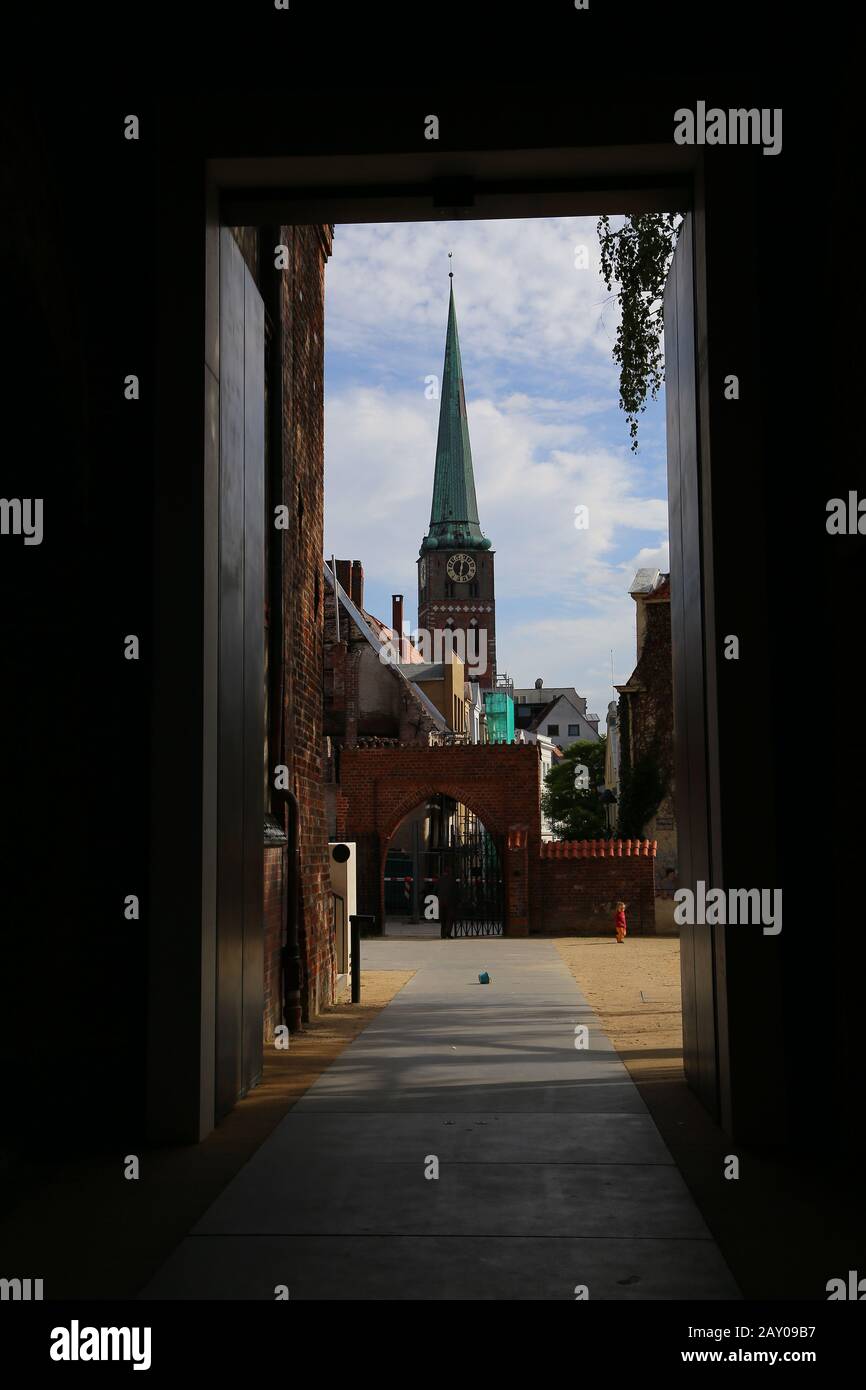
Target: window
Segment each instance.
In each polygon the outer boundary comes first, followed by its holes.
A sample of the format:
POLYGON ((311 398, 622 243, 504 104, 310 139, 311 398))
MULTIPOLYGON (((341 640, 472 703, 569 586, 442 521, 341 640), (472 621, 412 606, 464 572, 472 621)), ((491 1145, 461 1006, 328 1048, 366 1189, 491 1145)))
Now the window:
POLYGON ((547 728, 547 734, 550 736, 558 736, 560 731, 558 724, 549 724, 547 728))
POLYGON ((579 724, 568 724, 568 735, 571 737, 579 737, 579 724))

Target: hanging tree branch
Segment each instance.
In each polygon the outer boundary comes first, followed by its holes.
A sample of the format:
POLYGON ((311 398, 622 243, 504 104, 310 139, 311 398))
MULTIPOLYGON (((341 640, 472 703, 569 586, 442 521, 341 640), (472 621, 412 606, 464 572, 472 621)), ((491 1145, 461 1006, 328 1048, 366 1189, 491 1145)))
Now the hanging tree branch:
POLYGON ((664 378, 664 362, 661 338, 663 289, 674 251, 679 220, 678 213, 627 215, 622 227, 613 230, 608 215, 600 216, 597 226, 601 255, 601 274, 609 293, 618 285, 615 295, 622 311, 613 352, 614 361, 620 366, 620 406, 626 413, 634 452, 638 447, 638 417, 645 409, 647 398, 656 399, 664 378))

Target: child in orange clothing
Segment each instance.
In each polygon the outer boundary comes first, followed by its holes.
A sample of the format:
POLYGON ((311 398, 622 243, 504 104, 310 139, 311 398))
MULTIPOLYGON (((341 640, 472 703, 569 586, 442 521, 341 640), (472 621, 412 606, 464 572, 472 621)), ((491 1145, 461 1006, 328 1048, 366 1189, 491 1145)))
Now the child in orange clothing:
POLYGON ((616 907, 615 921, 616 941, 617 944, 622 944, 626 936, 626 925, 625 906, 624 902, 617 902, 616 907))

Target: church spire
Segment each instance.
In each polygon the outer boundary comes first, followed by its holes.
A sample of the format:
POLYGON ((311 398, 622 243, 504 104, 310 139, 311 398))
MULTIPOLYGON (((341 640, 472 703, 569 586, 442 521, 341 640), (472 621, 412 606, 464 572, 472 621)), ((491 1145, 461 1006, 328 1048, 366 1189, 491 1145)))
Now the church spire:
POLYGON ((441 395, 432 505, 429 529, 422 542, 421 551, 467 545, 489 550, 491 543, 481 532, 478 516, 453 289, 453 272, 449 272, 450 288, 446 346, 441 395))

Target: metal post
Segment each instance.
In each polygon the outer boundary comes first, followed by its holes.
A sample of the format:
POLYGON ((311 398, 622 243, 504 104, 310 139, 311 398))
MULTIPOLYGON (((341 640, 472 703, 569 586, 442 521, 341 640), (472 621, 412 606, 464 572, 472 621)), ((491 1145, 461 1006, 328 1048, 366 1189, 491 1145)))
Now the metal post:
POLYGON ((361 994, 361 954, 360 945, 362 924, 369 925, 374 928, 376 919, 374 914, 351 914, 350 919, 351 945, 351 1002, 355 1004, 360 1002, 361 994))
POLYGON ((421 875, 420 832, 422 828, 417 820, 412 823, 412 866, 413 880, 411 914, 412 924, 419 922, 422 890, 421 875))
POLYGON ((301 964, 299 938, 299 804, 293 792, 284 789, 281 794, 288 806, 287 829, 287 878, 285 896, 284 942, 281 953, 282 961, 283 1022, 288 1026, 290 1033, 300 1032, 302 1027, 302 1012, 300 987, 301 975, 301 964))

